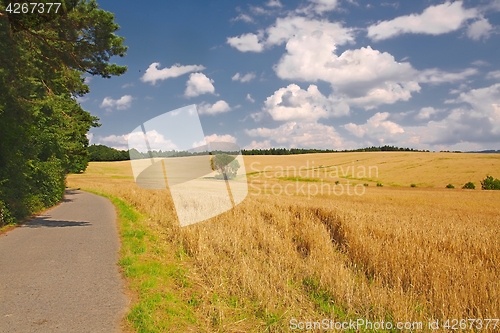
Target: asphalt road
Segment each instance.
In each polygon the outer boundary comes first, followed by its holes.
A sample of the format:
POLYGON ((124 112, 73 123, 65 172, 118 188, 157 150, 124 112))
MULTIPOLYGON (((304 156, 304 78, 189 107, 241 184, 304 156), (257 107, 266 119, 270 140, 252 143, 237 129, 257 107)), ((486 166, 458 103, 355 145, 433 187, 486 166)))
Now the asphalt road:
POLYGON ((35 219, 7 233, 0 236, 0 333, 19 332, 83 332, 87 333, 102 332, 108 333, 120 332, 120 321, 129 302, 123 291, 124 283, 120 276, 117 264, 118 259, 119 239, 115 221, 116 217, 113 205, 105 198, 80 191, 67 191, 64 202, 35 219))

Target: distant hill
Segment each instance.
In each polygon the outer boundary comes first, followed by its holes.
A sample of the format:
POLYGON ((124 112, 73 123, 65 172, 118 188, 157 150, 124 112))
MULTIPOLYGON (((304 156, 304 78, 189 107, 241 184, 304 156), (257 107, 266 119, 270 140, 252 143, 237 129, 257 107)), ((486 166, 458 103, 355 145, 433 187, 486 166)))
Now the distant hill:
POLYGON ((500 150, 485 150, 481 151, 470 151, 467 153, 482 153, 489 154, 496 153, 500 153, 500 150))

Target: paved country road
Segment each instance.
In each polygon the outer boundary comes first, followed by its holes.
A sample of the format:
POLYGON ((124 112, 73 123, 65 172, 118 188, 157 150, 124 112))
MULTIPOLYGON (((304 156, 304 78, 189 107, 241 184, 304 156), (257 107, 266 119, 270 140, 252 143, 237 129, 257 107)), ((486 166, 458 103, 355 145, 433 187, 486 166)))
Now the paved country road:
POLYGON ((129 302, 123 292, 124 284, 120 276, 117 264, 118 258, 119 240, 115 221, 116 217, 113 205, 106 198, 76 190, 68 190, 63 203, 19 227, 0 236, 0 333, 19 332, 62 332, 66 333, 79 332, 86 333, 103 332, 107 333, 120 332, 120 321, 129 302))

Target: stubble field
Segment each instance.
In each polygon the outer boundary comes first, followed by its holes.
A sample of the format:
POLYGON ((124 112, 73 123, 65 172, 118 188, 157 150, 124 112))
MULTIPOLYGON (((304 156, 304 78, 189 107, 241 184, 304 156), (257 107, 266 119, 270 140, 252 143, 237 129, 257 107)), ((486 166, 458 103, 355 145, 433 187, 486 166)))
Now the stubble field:
MULTIPOLYGON (((118 198, 137 212, 122 216, 121 231, 123 245, 120 264, 128 281, 134 302, 125 322, 127 328, 141 332, 265 332, 284 332, 326 319, 338 322, 363 320, 373 323, 422 322, 422 331, 428 331, 428 321, 439 320, 441 331, 446 320, 493 319, 500 317, 500 191, 482 191, 480 181, 489 175, 500 178, 500 154, 490 154, 376 152, 372 153, 345 153, 286 156, 243 156, 250 189, 247 198, 234 209, 203 222, 180 228, 169 190, 145 190, 135 184, 129 162, 108 162, 92 163, 84 174, 68 176, 68 186, 90 190, 118 198), (476 183, 476 190, 462 190, 462 185, 470 181, 476 183), (455 184, 455 189, 444 188, 448 183, 455 184)), ((465 332, 479 327, 477 321, 468 321, 465 332)), ((493 331, 493 321, 487 329, 485 321, 481 331, 493 331)), ((359 331, 380 331, 365 325, 359 331)))

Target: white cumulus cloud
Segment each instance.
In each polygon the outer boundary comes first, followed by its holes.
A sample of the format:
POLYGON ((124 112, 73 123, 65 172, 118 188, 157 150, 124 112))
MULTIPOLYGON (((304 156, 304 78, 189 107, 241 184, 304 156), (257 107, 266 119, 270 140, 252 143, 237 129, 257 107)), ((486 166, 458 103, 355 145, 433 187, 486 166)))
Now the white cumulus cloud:
POLYGON ((378 112, 367 120, 365 124, 358 125, 353 123, 349 123, 342 126, 356 136, 360 138, 365 138, 377 142, 381 144, 385 143, 389 139, 394 137, 395 135, 400 134, 405 132, 403 128, 399 125, 394 122, 387 120, 389 113, 385 112, 378 112))
POLYGON ((205 139, 207 143, 214 142, 227 142, 236 143, 236 139, 235 137, 228 134, 223 135, 213 134, 211 135, 205 136, 205 139))
POLYGON ((310 35, 316 32, 320 32, 331 37, 332 42, 338 45, 343 45, 350 42, 354 42, 354 33, 353 29, 343 27, 341 23, 335 22, 329 22, 328 20, 307 18, 299 16, 290 16, 283 18, 277 18, 275 24, 266 29, 267 37, 265 44, 269 47, 282 44, 293 38, 310 35))
POLYGON ((259 141, 253 140, 251 143, 244 147, 244 149, 268 149, 272 147, 270 140, 266 140, 258 142, 259 141))
POLYGON ((105 97, 102 102, 100 106, 101 108, 105 108, 106 110, 110 112, 114 109, 119 110, 124 110, 130 108, 133 98, 131 95, 125 95, 120 98, 115 100, 110 97, 105 97))
POLYGON ((231 21, 243 21, 248 23, 252 23, 254 22, 253 18, 246 14, 242 13, 236 17, 231 19, 231 21))
POLYGON ((199 114, 201 114, 214 115, 231 111, 231 108, 228 104, 228 103, 223 100, 219 100, 213 104, 206 103, 202 103, 198 105, 198 110, 199 114))
POLYGON ((244 34, 238 37, 231 37, 226 40, 228 44, 242 52, 262 52, 265 48, 269 48, 273 46, 282 44, 293 38, 298 36, 309 35, 316 31, 321 31, 331 37, 337 45, 341 45, 354 41, 354 33, 353 29, 343 27, 341 23, 333 23, 326 20, 312 19, 299 16, 290 16, 283 18, 277 18, 275 24, 269 27, 264 31, 259 31, 259 34, 250 33, 244 34))
MULTIPOLYGON (((274 71, 279 78, 285 80, 312 83, 319 81, 330 83, 332 91, 327 97, 318 92, 316 84, 309 86, 308 90, 301 90, 296 84, 294 90, 289 87, 279 89, 266 100, 266 104, 262 112, 251 116, 255 119, 260 119, 267 113, 275 120, 286 121, 302 119, 317 119, 337 115, 347 115, 350 107, 359 107, 368 110, 387 104, 410 100, 413 94, 421 90, 421 83, 434 84, 453 83, 465 80, 479 72, 474 68, 467 68, 457 72, 448 72, 435 68, 418 71, 407 61, 397 62, 391 53, 378 51, 369 46, 356 49, 348 49, 337 55, 338 46, 354 42, 354 30, 343 27, 341 23, 332 23, 327 20, 314 18, 314 16, 304 17, 290 15, 284 18, 277 18, 274 24, 252 36, 259 52, 267 48, 285 43, 286 51, 274 67, 274 71)), ((441 23, 448 27, 453 25, 449 22, 461 21, 456 23, 457 29, 468 19, 479 15, 476 9, 464 9, 461 3, 448 3, 429 7, 421 14, 401 18, 413 20, 427 28, 429 22, 437 14, 441 23), (456 16, 463 17, 459 21, 456 16)), ((445 29, 437 24, 433 33, 445 29)), ((243 75, 238 73, 232 79, 241 79, 243 75)))
POLYGON ((420 142, 433 145, 442 145, 445 147, 459 146, 464 144, 471 145, 481 145, 485 143, 496 144, 500 141, 500 110, 497 104, 490 105, 491 111, 490 116, 485 115, 483 112, 473 109, 462 107, 451 110, 446 117, 438 121, 430 121, 425 126, 408 128, 406 129, 417 133, 420 138, 420 142))
POLYGON ((287 52, 280 60, 275 69, 277 75, 283 79, 297 79, 305 81, 313 81, 320 80, 328 82, 336 86, 358 85, 373 86, 384 80, 398 81, 411 79, 416 72, 408 62, 398 63, 391 54, 375 50, 368 46, 357 49, 344 51, 339 57, 335 53, 336 47, 334 42, 329 36, 319 33, 290 40, 286 46, 287 52))
POLYGON ((481 66, 486 66, 491 65, 487 62, 482 60, 476 60, 471 63, 472 65, 480 67, 481 66))
POLYGON ((418 76, 418 80, 419 82, 435 84, 445 83, 451 83, 459 81, 462 81, 466 79, 470 76, 477 74, 478 70, 474 68, 468 68, 460 72, 456 73, 452 73, 443 71, 436 68, 427 69, 420 72, 418 76))
POLYGON ((349 108, 346 104, 339 101, 331 100, 323 95, 318 89, 316 85, 310 85, 307 90, 303 90, 297 84, 290 84, 289 86, 279 89, 266 99, 263 111, 268 112, 274 120, 279 121, 301 120, 310 122, 315 121, 320 118, 327 118, 333 116, 341 116, 349 114, 349 108))
POLYGON ((247 100, 251 102, 252 103, 256 102, 254 101, 256 100, 251 97, 251 94, 247 94, 246 99, 247 100))
POLYGON ((468 27, 466 32, 468 37, 474 40, 478 40, 482 38, 488 38, 490 34, 493 29, 493 27, 486 18, 482 17, 471 24, 468 27))
POLYGON ((337 56, 336 52, 337 46, 332 35, 317 30, 309 34, 300 35, 290 38, 286 44, 286 52, 273 68, 280 79, 310 82, 322 81, 330 83, 333 93, 327 98, 331 101, 341 101, 351 106, 361 107, 368 110, 384 104, 392 104, 398 101, 408 101, 413 93, 421 90, 419 83, 440 84, 446 82, 450 83, 464 80, 478 73, 477 69, 469 68, 453 73, 440 70, 436 68, 418 71, 408 62, 397 62, 393 55, 373 49, 369 46, 356 49, 349 49, 337 56))
POLYGON ((334 10, 338 5, 338 0, 308 0, 311 4, 307 6, 300 8, 296 10, 298 13, 303 13, 307 15, 317 14, 321 15, 326 12, 334 10))
POLYGON ((425 108, 421 108, 419 112, 416 116, 415 118, 420 120, 424 120, 429 119, 434 115, 438 113, 444 111, 441 109, 437 109, 433 107, 423 107, 425 108))
MULTIPOLYGON (((98 144, 103 144, 116 149, 123 150, 128 150, 130 146, 142 152, 146 152, 148 149, 142 132, 133 132, 133 133, 121 135, 97 136, 94 135, 92 139, 93 143, 98 144)), ((146 132, 151 149, 155 149, 170 150, 178 149, 178 147, 170 140, 165 139, 163 135, 154 130, 146 132)))
POLYGON ((276 7, 280 8, 283 7, 282 2, 281 4, 280 0, 269 0, 266 4, 266 6, 271 7, 276 7))
POLYGON ((462 93, 454 100, 448 101, 448 104, 457 103, 466 103, 466 105, 452 109, 440 120, 432 120, 422 126, 405 127, 405 131, 414 133, 420 143, 432 145, 442 145, 442 147, 456 147, 456 149, 467 149, 462 147, 469 147, 474 145, 480 147, 484 144, 498 144, 500 140, 500 84, 495 84, 488 87, 473 89, 462 93))
POLYGON ((493 71, 488 73, 486 77, 486 78, 491 79, 500 79, 500 70, 496 70, 498 71, 493 71))
POLYGON ((149 82, 154 85, 158 80, 164 80, 177 77, 187 73, 196 71, 200 71, 205 69, 205 67, 201 65, 191 65, 183 66, 179 64, 175 64, 169 68, 158 69, 161 63, 155 62, 150 65, 144 74, 141 78, 141 81, 145 82, 149 82))
POLYGON ((251 72, 244 75, 241 75, 238 71, 232 78, 233 81, 248 82, 255 78, 256 77, 255 73, 251 72))
POLYGON ((245 130, 246 134, 252 137, 260 137, 266 140, 260 143, 255 141, 247 147, 259 148, 259 146, 263 148, 269 143, 272 143, 272 146, 290 147, 335 149, 343 149, 343 143, 342 139, 333 127, 313 122, 298 122, 290 121, 276 128, 266 128, 262 127, 254 129, 245 130))
POLYGON ((202 73, 191 73, 188 82, 187 80, 184 96, 189 98, 190 97, 195 97, 206 93, 210 93, 214 94, 215 89, 212 83, 214 82, 213 80, 208 78, 207 76, 202 73))
POLYGON ((408 33, 437 35, 447 33, 458 30, 469 19, 475 18, 479 15, 477 9, 464 9, 462 1, 448 2, 428 7, 420 14, 414 14, 398 17, 392 20, 379 22, 368 27, 368 37, 375 41, 387 39, 403 34, 408 33))
POLYGON ((498 106, 500 103, 500 83, 498 83, 488 87, 475 89, 471 89, 470 91, 461 93, 456 101, 464 102, 468 103, 473 107, 475 111, 479 112, 485 116, 489 117, 491 120, 496 119, 498 122, 495 127, 500 128, 500 118, 497 118, 498 114, 498 106))
POLYGON ((263 45, 259 41, 259 37, 255 34, 251 33, 247 33, 242 35, 238 37, 228 37, 227 42, 228 44, 242 52, 262 52, 264 48, 263 49, 263 45))
POLYGON ((416 77, 417 72, 408 62, 398 63, 391 54, 375 50, 368 46, 357 49, 344 51, 340 56, 335 54, 336 47, 334 39, 329 35, 316 30, 310 35, 305 35, 290 39, 286 45, 287 53, 282 56, 275 68, 276 75, 282 79, 312 82, 320 80, 331 84, 336 99, 340 99, 350 104, 370 109, 386 103, 393 103, 399 100, 407 100, 411 97, 411 93, 420 90, 416 77))
POLYGON ((205 136, 204 141, 194 142, 192 146, 194 148, 198 147, 203 146, 212 142, 225 142, 236 143, 236 139, 235 137, 228 134, 220 135, 216 134, 212 134, 212 135, 205 136))

